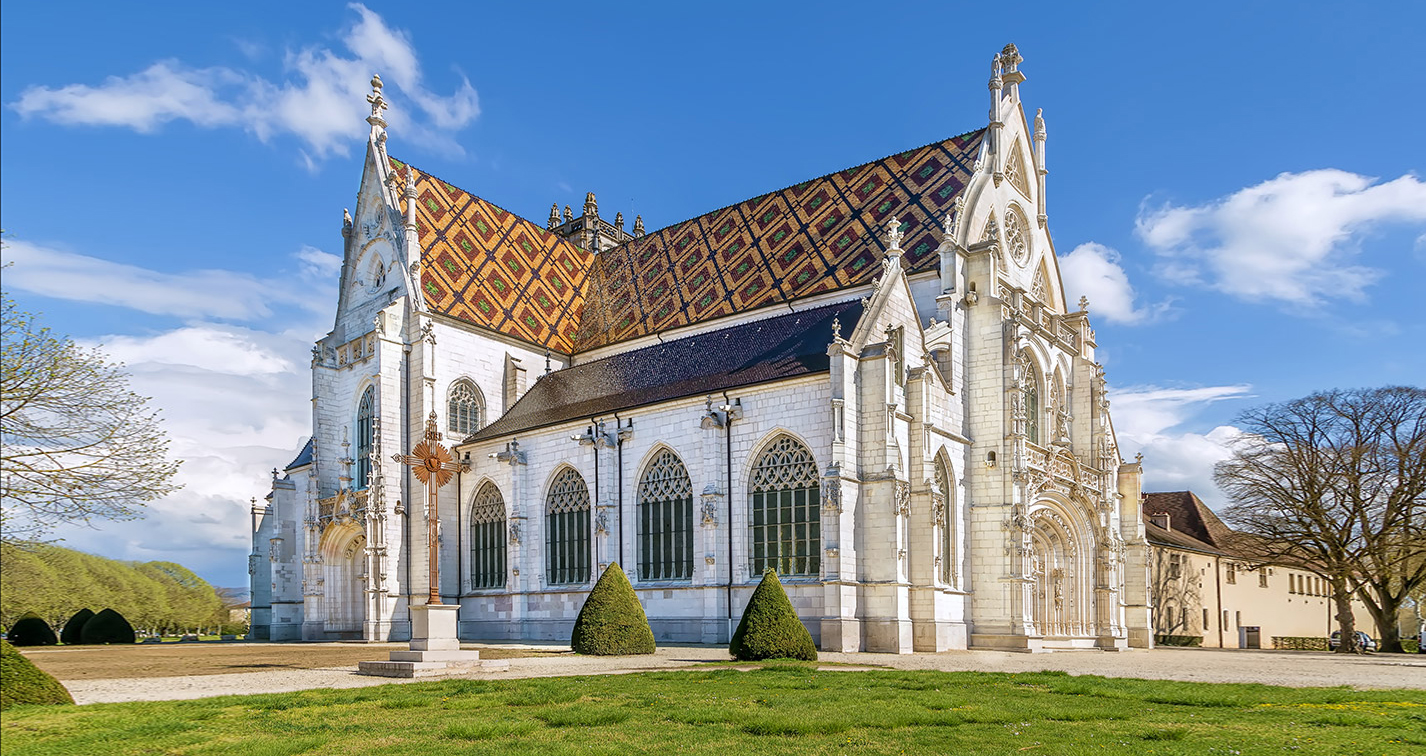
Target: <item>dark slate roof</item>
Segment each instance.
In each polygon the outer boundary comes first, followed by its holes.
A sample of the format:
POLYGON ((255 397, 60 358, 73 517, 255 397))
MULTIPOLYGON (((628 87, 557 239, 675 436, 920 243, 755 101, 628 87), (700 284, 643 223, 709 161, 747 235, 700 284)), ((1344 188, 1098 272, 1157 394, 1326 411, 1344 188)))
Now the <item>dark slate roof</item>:
POLYGON ((1152 544, 1209 553, 1222 553, 1219 549, 1212 545, 1186 534, 1161 528, 1151 522, 1145 521, 1146 538, 1152 544))
POLYGON ((307 465, 312 463, 314 451, 314 439, 309 438, 302 449, 294 460, 284 468, 284 471, 290 470, 307 465))
POLYGON ((1219 550, 1228 548, 1234 536, 1233 531, 1225 524, 1191 491, 1146 493, 1141 507, 1146 520, 1153 514, 1169 514, 1169 530, 1184 534, 1219 550))
POLYGON ((832 339, 832 321, 838 319, 843 334, 851 334, 864 309, 859 299, 786 314, 674 340, 580 364, 542 376, 504 416, 466 440, 487 440, 572 420, 602 415, 635 407, 830 370, 827 349, 832 339))

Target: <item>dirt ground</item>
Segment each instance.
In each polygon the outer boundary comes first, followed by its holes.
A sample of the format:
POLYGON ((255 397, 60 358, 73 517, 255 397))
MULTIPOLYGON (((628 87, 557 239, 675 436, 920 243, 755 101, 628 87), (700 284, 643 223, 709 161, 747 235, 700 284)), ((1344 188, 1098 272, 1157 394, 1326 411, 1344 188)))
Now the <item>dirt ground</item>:
MULTIPOLYGON (((61 681, 165 677, 243 673, 270 670, 298 670, 356 666, 360 661, 386 660, 391 649, 406 649, 406 644, 359 644, 325 643, 290 644, 257 643, 166 643, 149 645, 24 649, 23 653, 35 664, 61 681)), ((482 659, 505 659, 521 657, 559 655, 555 653, 522 648, 492 648, 484 646, 464 646, 480 649, 482 659)))

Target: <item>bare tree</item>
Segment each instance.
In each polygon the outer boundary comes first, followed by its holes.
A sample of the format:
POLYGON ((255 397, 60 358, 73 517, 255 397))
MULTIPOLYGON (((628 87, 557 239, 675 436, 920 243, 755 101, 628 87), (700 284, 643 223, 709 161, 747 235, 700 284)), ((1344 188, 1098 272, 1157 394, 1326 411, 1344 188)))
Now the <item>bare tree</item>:
POLYGON ((122 365, 110 363, 100 350, 85 349, 41 326, 34 315, 21 311, 13 300, 1 293, 0 330, 0 541, 15 542, 40 538, 62 523, 136 518, 140 507, 177 489, 172 480, 180 463, 168 459, 168 440, 146 398, 132 392, 122 365))
POLYGON ((1339 652, 1357 652, 1352 594, 1360 595, 1376 622, 1384 650, 1401 650, 1395 617, 1406 597, 1426 580, 1426 421, 1426 391, 1411 386, 1374 389, 1335 390, 1249 410, 1237 418, 1246 433, 1235 442, 1233 457, 1215 466, 1215 480, 1233 502, 1223 513, 1246 536, 1235 546, 1261 560, 1294 563, 1323 575, 1330 584, 1341 638, 1339 652))

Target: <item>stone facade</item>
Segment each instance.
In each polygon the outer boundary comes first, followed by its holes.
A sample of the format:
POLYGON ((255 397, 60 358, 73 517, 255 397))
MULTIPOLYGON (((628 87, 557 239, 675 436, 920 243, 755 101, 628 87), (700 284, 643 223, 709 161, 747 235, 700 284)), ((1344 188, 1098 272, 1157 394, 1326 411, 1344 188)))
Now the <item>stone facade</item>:
MULTIPOLYGON (((1019 53, 1009 45, 993 61, 990 121, 969 179, 942 224, 930 266, 912 268, 904 262, 902 222, 876 222, 877 272, 873 280, 566 354, 430 310, 419 285, 427 253, 418 241, 414 168, 403 182, 388 158, 379 83, 372 96, 371 136, 355 214, 344 218, 345 262, 334 330, 313 348, 313 443, 274 482, 268 502, 254 507, 252 571, 254 635, 268 638, 400 640, 410 636, 409 606, 423 603, 428 589, 424 487, 391 455, 410 451, 432 412, 465 470, 438 492, 441 597, 460 606, 460 634, 465 639, 564 639, 600 569, 614 561, 624 565, 660 641, 726 643, 760 575, 754 570, 773 527, 759 520, 766 497, 756 472, 771 451, 805 449, 815 464, 815 483, 799 483, 795 549, 809 549, 782 580, 799 615, 823 650, 906 652, 979 647, 1030 650, 1058 647, 1122 648, 1152 644, 1148 550, 1140 508, 1140 464, 1120 459, 1086 305, 1065 302, 1045 212, 1045 121, 1027 119, 1020 101, 1019 53), (446 404, 453 384, 469 380, 483 401, 482 425, 497 422, 536 388, 548 371, 579 370, 606 357, 656 351, 668 342, 860 299, 859 316, 824 335, 827 368, 538 423, 499 435, 450 431, 446 404), (669 451, 687 471, 693 505, 691 577, 675 580, 641 577, 640 482, 654 460, 669 451), (554 584, 547 538, 561 526, 546 510, 553 480, 576 471, 588 489, 589 580, 554 584), (503 588, 474 587, 472 504, 492 484, 504 505, 503 588), (369 389, 375 404, 366 417, 362 402, 369 389)), ((547 228, 600 253, 644 235, 640 218, 632 235, 599 219, 592 194, 580 219, 553 208, 547 228)))

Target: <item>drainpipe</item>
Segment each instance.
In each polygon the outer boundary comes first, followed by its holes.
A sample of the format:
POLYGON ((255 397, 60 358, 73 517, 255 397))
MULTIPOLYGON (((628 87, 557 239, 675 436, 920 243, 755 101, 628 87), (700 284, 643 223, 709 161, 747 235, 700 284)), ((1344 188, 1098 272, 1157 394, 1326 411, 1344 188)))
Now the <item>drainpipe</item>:
POLYGON ((594 454, 594 491, 589 536, 593 549, 593 563, 591 567, 591 579, 597 579, 597 572, 599 561, 599 543, 594 528, 597 519, 600 487, 599 464, 599 436, 600 430, 598 421, 591 416, 590 434, 593 441, 592 446, 594 454))
MULTIPOLYGON (((462 483, 464 467, 457 466, 457 473, 457 562, 455 603, 459 604, 461 598, 464 594, 463 585, 464 566, 463 561, 464 551, 463 534, 464 536, 463 517, 464 504, 462 483)), ((467 451, 464 456, 465 465, 469 465, 469 452, 467 451)))
POLYGON ((1218 647, 1223 649, 1223 618, 1220 569, 1221 557, 1215 556, 1214 560, 1215 564, 1215 583, 1216 605, 1217 609, 1215 617, 1215 625, 1217 625, 1218 647))
POLYGON ((723 392, 724 404, 722 408, 724 415, 725 439, 725 456, 728 536, 728 568, 729 572, 726 591, 727 609, 728 637, 730 641, 735 630, 734 621, 733 594, 735 569, 733 539, 734 534, 733 519, 731 429, 733 419, 732 406, 727 392, 723 392))
POLYGON ((617 520, 618 536, 617 545, 618 561, 622 569, 628 570, 624 560, 624 531, 623 527, 624 517, 623 476, 623 447, 624 443, 622 422, 616 411, 616 462, 617 520))
MULTIPOLYGON (((412 573, 411 516, 412 508, 410 498, 412 469, 404 463, 401 467, 403 473, 402 498, 406 500, 403 515, 404 520, 403 529, 405 556, 405 581, 402 591, 407 598, 408 624, 412 622, 410 610, 414 597, 412 590, 412 573)), ((409 436, 411 403, 409 399, 411 347, 408 343, 403 350, 404 354, 402 382, 402 390, 406 399, 403 403, 403 416, 401 426, 401 434, 402 440, 401 453, 405 454, 410 448, 409 436)))

